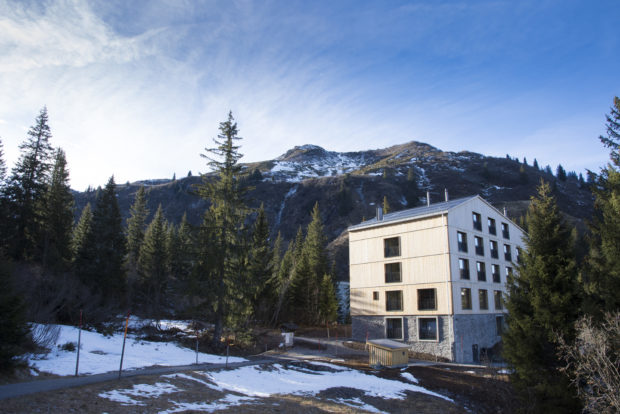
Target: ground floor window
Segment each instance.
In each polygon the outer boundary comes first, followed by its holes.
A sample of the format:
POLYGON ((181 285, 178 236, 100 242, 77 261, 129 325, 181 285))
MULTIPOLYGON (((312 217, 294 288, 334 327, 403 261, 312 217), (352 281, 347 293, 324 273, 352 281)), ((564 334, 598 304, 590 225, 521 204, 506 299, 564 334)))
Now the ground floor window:
POLYGON ((496 331, 498 336, 500 336, 503 334, 504 330, 505 321, 503 316, 496 316, 496 331))
POLYGON ((403 318, 386 318, 386 338, 393 339, 403 339, 403 318))
POLYGON ((438 341, 437 317, 433 317, 431 318, 418 318, 418 336, 419 340, 427 340, 438 341))

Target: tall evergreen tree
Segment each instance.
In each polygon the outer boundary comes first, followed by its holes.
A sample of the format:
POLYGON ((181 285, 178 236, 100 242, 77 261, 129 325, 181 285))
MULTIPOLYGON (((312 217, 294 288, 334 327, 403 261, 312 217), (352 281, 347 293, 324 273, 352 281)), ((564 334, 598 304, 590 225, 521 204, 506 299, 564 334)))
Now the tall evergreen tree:
POLYGON ((0 138, 0 194, 4 188, 6 177, 7 169, 4 157, 4 150, 2 141, 0 138))
POLYGON ((533 164, 533 167, 537 170, 541 169, 540 168, 537 160, 535 157, 533 164))
POLYGON ((40 245, 43 238, 43 202, 48 182, 48 175, 52 166, 53 149, 50 143, 51 133, 48 123, 47 109, 44 107, 35 121, 35 125, 30 128, 26 140, 20 145, 21 155, 12 172, 6 191, 8 196, 13 226, 9 231, 12 238, 12 252, 14 258, 41 260, 41 254, 40 245))
MULTIPOLYGON (((84 254, 84 249, 90 244, 94 249, 94 242, 89 243, 86 239, 93 236, 92 231, 92 219, 93 221, 92 211, 90 203, 87 203, 83 209, 79 220, 76 226, 74 227, 72 235, 72 248, 74 260, 76 263, 84 259, 85 264, 93 258, 91 257, 86 257, 84 254)), ((82 268, 82 263, 77 266, 82 268)))
POLYGON ((127 220, 127 262, 130 272, 135 269, 139 259, 140 250, 145 236, 146 222, 149 212, 147 206, 146 194, 144 186, 141 186, 136 193, 135 199, 130 209, 130 216, 127 220))
POLYGON ((67 270, 72 257, 71 243, 74 218, 74 202, 69 183, 69 174, 65 154, 62 149, 57 149, 54 166, 44 201, 43 222, 44 227, 43 266, 57 272, 67 270))
POLYGON ((205 258, 201 271, 204 276, 210 279, 215 326, 213 340, 214 346, 219 347, 225 320, 235 313, 235 301, 233 297, 243 276, 240 272, 245 253, 243 249, 243 225, 248 211, 244 199, 247 189, 241 177, 241 166, 238 162, 242 156, 239 152, 239 146, 234 143, 239 140, 237 126, 231 112, 226 121, 220 123, 218 138, 214 139, 216 148, 206 148, 207 154, 200 155, 208 160, 208 164, 217 174, 217 179, 211 181, 204 175, 202 184, 198 188, 199 194, 210 202, 210 207, 205 214, 201 228, 201 246, 208 246, 209 250, 200 256, 205 258))
POLYGON ((28 329, 25 317, 25 312, 24 303, 22 299, 15 291, 12 285, 9 262, 4 256, 0 254, 0 372, 9 372, 17 363, 16 357, 23 353, 23 347, 29 340, 28 329))
POLYGON ((595 197, 595 213, 590 226, 590 250, 584 276, 584 283, 587 295, 586 306, 586 312, 601 320, 604 312, 612 312, 620 310, 620 299, 618 295, 620 288, 620 159, 619 151, 620 145, 620 100, 616 96, 611 112, 607 117, 607 136, 599 137, 600 141, 609 148, 611 161, 593 181, 592 190, 595 197))
POLYGON ((541 181, 537 197, 532 199, 527 215, 528 233, 524 241, 526 248, 520 256, 518 271, 508 278, 507 284, 509 295, 506 300, 508 329, 503 336, 504 357, 515 370, 513 377, 514 384, 524 397, 524 401, 537 412, 553 412, 564 413, 578 411, 578 402, 566 376, 558 370, 562 365, 558 355, 557 333, 569 339, 574 335, 573 328, 579 307, 579 298, 577 280, 578 273, 575 259, 573 235, 561 216, 548 184, 541 181))
POLYGON ((325 274, 321 280, 319 306, 319 323, 335 322, 338 317, 338 302, 334 285, 332 278, 329 274, 325 274))
POLYGON ((142 300, 150 314, 158 319, 161 318, 163 309, 165 304, 165 293, 169 276, 168 237, 168 226, 163 214, 161 203, 146 231, 143 243, 141 244, 138 262, 138 270, 140 281, 142 300))
POLYGON ((388 214, 390 210, 390 206, 388 201, 387 196, 384 196, 382 207, 383 208, 383 212, 384 214, 388 214))
POLYGON ((184 212, 181 222, 176 230, 173 238, 171 238, 170 259, 170 268, 171 274, 176 280, 180 286, 185 286, 191 273, 194 257, 194 244, 192 228, 187 220, 187 214, 184 212))
POLYGON ((254 314, 258 318, 262 320, 267 320, 270 307, 270 293, 267 289, 270 287, 268 283, 271 277, 273 268, 273 253, 271 249, 269 238, 269 228, 263 204, 260 205, 254 225, 247 263, 249 293, 254 314))
POLYGON ((558 164, 556 171, 556 177, 561 181, 566 181, 567 177, 567 175, 565 169, 560 165, 562 164, 558 164))
POLYGON ((94 252, 93 273, 87 276, 94 284, 97 291, 101 292, 104 300, 112 304, 119 304, 123 302, 126 285, 125 273, 123 267, 123 261, 126 251, 126 240, 122 226, 122 219, 119 208, 116 193, 116 186, 113 175, 98 196, 93 213, 92 229, 94 237, 94 252))

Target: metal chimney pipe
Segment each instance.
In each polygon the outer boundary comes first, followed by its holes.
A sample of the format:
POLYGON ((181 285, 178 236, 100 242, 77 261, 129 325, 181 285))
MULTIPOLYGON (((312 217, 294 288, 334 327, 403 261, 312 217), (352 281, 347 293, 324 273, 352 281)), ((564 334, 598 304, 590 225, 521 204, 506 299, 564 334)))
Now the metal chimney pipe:
POLYGON ((383 219, 383 208, 381 207, 377 207, 377 221, 382 221, 383 219))
POLYGON ((503 208, 503 215, 506 216, 507 216, 507 210, 505 206, 503 208))
POLYGON ((448 196, 448 192, 447 188, 444 189, 445 197, 445 202, 448 202, 449 200, 448 196))
POLYGON ((430 206, 430 192, 428 191, 427 190, 426 195, 427 206, 430 206))

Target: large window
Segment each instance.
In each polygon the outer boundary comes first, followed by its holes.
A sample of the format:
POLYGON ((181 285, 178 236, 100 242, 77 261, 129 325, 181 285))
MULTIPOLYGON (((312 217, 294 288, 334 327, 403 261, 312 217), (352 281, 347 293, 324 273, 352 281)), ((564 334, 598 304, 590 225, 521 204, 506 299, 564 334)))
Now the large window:
POLYGON ((505 239, 509 239, 510 237, 509 231, 509 227, 507 223, 502 222, 501 225, 502 230, 502 234, 505 239))
POLYGON ((467 237, 467 234, 463 232, 457 232, 458 250, 460 252, 468 253, 467 237))
POLYGON ((479 291, 479 305, 481 310, 488 310, 488 294, 487 290, 481 289, 479 291))
POLYGON ((373 294, 373 299, 374 301, 378 301, 379 299, 379 292, 377 291, 373 291, 372 296, 373 294))
POLYGON ((386 291, 385 295, 386 297, 386 311, 402 311, 403 309, 402 290, 396 291, 386 291))
POLYGON ((484 262, 476 262, 477 271, 477 275, 478 281, 486 281, 486 267, 484 262))
POLYGON ((433 289, 418 289, 417 292, 418 306, 418 310, 437 310, 436 297, 436 289, 432 288, 433 289))
POLYGON ((424 318, 420 317, 418 320, 418 340, 425 340, 438 341, 437 317, 429 318, 424 318))
POLYGON ((385 271, 385 283, 393 283, 402 282, 401 271, 401 262, 395 263, 388 263, 384 265, 385 271))
POLYGON ((487 220, 488 224, 488 230, 489 234, 494 235, 496 235, 496 223, 495 219, 489 217, 487 220))
POLYGON ((400 238, 398 237, 392 237, 394 238, 390 238, 384 239, 384 257, 388 258, 389 257, 393 257, 400 256, 400 238))
POLYGON ((510 245, 504 244, 504 257, 506 261, 512 261, 511 249, 510 245))
POLYGON ((496 264, 493 264, 492 267, 492 272, 493 282, 497 283, 501 283, 500 268, 500 266, 496 264))
POLYGON ((386 318, 386 338, 393 339, 403 339, 403 318, 386 318))
POLYGON ((481 216, 479 213, 473 212, 472 213, 473 227, 475 230, 482 231, 482 225, 481 216))
POLYGON ((489 246, 490 244, 490 254, 492 258, 496 259, 499 257, 498 252, 498 243, 495 241, 491 240, 489 246))
POLYGON ((484 238, 476 236, 474 237, 475 245, 475 251, 476 255, 484 256, 484 252, 483 239, 484 238))
POLYGON ((469 260, 465 259, 459 258, 459 264, 460 278, 469 280, 470 278, 469 264, 469 260))
POLYGON ((494 299, 495 309, 498 310, 502 310, 503 308, 503 304, 502 293, 503 292, 495 290, 497 291, 494 291, 494 299))
POLYGON ((466 288, 462 288, 461 291, 461 308, 464 310, 470 310, 472 309, 471 290, 472 289, 466 288))

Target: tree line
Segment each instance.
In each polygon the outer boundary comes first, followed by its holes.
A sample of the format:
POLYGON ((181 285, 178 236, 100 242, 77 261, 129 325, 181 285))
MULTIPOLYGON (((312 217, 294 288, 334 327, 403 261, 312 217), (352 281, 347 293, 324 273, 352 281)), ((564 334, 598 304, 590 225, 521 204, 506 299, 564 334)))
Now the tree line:
MULTIPOLYGON (((525 249, 519 256, 518 271, 508 277, 506 303, 507 313, 507 328, 503 336, 503 354, 514 371, 510 379, 522 396, 522 412, 568 413, 573 412, 620 412, 620 99, 616 98, 607 119, 607 133, 599 139, 610 151, 610 162, 597 174, 589 172, 589 187, 593 193, 595 212, 589 224, 589 233, 581 239, 559 211, 551 187, 542 181, 537 195, 533 197, 523 224, 526 230, 525 249)), ((558 166, 558 177, 562 170, 558 166)))
POLYGON ((338 305, 327 246, 318 202, 311 213, 311 221, 305 230, 300 227, 296 238, 287 244, 280 235, 273 241, 263 206, 257 209, 248 208, 251 179, 238 162, 241 158, 237 125, 231 113, 220 125, 214 147, 205 149, 204 157, 214 174, 204 174, 195 191, 208 205, 199 226, 190 226, 185 215, 178 226, 166 220, 164 209, 160 204, 149 222, 148 192, 143 186, 137 191, 127 221, 123 223, 117 200, 114 176, 97 193, 95 203, 84 206, 78 221, 74 223, 75 206, 69 183, 69 171, 64 150, 52 146, 47 109, 43 107, 20 147, 20 158, 8 174, 0 141, 0 321, 0 368, 10 368, 28 343, 27 321, 76 323, 81 309, 93 325, 112 318, 128 309, 143 316, 157 319, 172 316, 198 319, 215 324, 211 343, 218 349, 224 332, 233 332, 239 337, 247 336, 255 324, 274 326, 284 322, 316 324, 336 321, 338 305))

